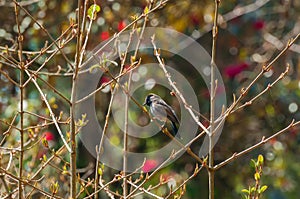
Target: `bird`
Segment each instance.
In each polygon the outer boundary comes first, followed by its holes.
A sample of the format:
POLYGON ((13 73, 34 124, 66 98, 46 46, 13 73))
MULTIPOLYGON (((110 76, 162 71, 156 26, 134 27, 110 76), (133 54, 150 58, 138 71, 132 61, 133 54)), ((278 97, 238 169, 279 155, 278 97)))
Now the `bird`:
MULTIPOLYGON (((150 112, 153 116, 154 119, 157 119, 163 122, 167 122, 167 121, 171 122, 172 130, 171 134, 174 136, 175 136, 178 131, 177 125, 179 125, 179 121, 177 116, 175 112, 172 107, 165 102, 161 97, 155 94, 151 93, 146 96, 145 101, 143 105, 144 106, 146 105, 150 107, 150 112)), ((178 133, 178 138, 181 138, 179 134, 178 133)))

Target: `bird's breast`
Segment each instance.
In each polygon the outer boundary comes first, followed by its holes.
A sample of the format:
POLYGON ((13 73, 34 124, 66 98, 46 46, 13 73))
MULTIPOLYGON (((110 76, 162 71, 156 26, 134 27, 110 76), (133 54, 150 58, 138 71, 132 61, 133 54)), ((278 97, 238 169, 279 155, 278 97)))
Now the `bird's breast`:
POLYGON ((164 108, 160 107, 162 106, 157 106, 153 105, 150 107, 150 111, 153 116, 154 117, 159 120, 162 121, 166 121, 167 117, 167 113, 164 108))

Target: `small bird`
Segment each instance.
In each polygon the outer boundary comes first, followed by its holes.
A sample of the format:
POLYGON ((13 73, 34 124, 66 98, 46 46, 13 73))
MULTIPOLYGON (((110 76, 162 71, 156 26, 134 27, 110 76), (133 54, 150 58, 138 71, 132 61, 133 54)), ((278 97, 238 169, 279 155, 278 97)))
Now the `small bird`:
MULTIPOLYGON (((171 122, 172 130, 171 134, 174 136, 175 136, 178 130, 177 125, 179 125, 179 121, 177 117, 175 112, 172 107, 165 102, 161 97, 155 94, 151 93, 145 98, 144 106, 147 105, 150 107, 150 111, 154 118, 159 120, 165 122, 169 120, 171 122)), ((178 137, 181 138, 179 134, 178 133, 178 137)))

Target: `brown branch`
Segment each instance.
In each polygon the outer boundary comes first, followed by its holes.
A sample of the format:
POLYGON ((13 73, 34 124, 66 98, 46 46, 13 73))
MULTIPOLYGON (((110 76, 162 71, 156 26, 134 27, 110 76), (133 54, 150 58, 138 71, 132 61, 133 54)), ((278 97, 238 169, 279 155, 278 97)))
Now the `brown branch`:
MULTIPOLYGON (((123 138, 124 136, 123 147, 123 152, 124 150, 123 157, 123 172, 126 177, 127 167, 127 161, 128 141, 128 125, 129 109, 129 105, 130 99, 129 95, 126 95, 125 102, 125 112, 124 131, 123 138)), ((134 62, 136 60, 139 48, 144 35, 144 33, 147 23, 149 14, 147 13, 142 13, 145 15, 144 20, 143 26, 142 26, 140 34, 137 42, 135 51, 133 56, 131 60, 131 62, 134 62)), ((128 198, 127 197, 128 188, 127 183, 128 182, 127 178, 124 178, 123 185, 123 195, 124 199, 128 198)), ((132 75, 132 70, 131 72, 130 70, 129 75, 127 82, 127 92, 130 92, 132 75)), ((154 2, 152 1, 150 1, 148 6, 147 6, 150 11, 152 7, 154 2)), ((136 28, 135 24, 133 27, 133 30, 137 29, 136 28)))
POLYGON ((30 183, 26 180, 24 180, 14 175, 1 167, 0 166, 0 171, 4 173, 5 175, 13 180, 21 183, 22 184, 27 185, 38 191, 44 195, 45 196, 52 198, 63 199, 62 197, 56 196, 45 191, 37 187, 37 186, 30 183))
POLYGON ((235 109, 232 113, 238 110, 250 105, 255 101, 261 96, 271 89, 272 87, 286 76, 290 68, 289 65, 285 68, 287 69, 282 73, 280 75, 275 81, 270 84, 268 84, 268 86, 258 94, 254 97, 243 104, 235 109))
MULTIPOLYGON (((129 68, 130 69, 126 70, 111 80, 103 84, 98 88, 89 94, 76 101, 76 104, 80 103, 86 100, 94 95, 98 92, 105 88, 107 86, 112 84, 114 82, 119 80, 117 79, 119 79, 124 76, 128 74, 130 71, 134 70, 139 67, 139 63, 137 62, 133 63, 132 64, 129 68)), ((103 70, 105 69, 99 68, 101 69, 105 72, 109 72, 105 70, 103 70)), ((102 64, 101 62, 100 65, 102 64)))
MULTIPOLYGON (((20 131, 20 128, 17 127, 12 124, 14 123, 16 119, 19 114, 18 112, 17 114, 15 114, 11 122, 10 123, 1 119, 0 118, 0 122, 8 126, 8 129, 2 134, 6 137, 7 136, 12 128, 17 130, 20 131)), ((0 144, 1 146, 3 143, 3 141, 1 141, 0 144)))
MULTIPOLYGON (((136 18, 132 21, 125 27, 117 33, 104 44, 97 52, 100 52, 112 42, 117 38, 125 31, 129 29, 129 27, 133 26, 134 25, 139 21, 146 17, 148 15, 159 9, 163 8, 170 0, 160 0, 154 7, 147 12, 147 14, 143 13, 136 18)), ((87 59, 86 62, 87 62, 93 57, 91 57, 87 59)))
POLYGON ((2 70, 0 67, 0 73, 4 75, 8 81, 15 85, 15 86, 19 87, 19 84, 11 78, 7 72, 2 70))
POLYGON ((189 181, 195 177, 196 177, 203 167, 202 164, 199 169, 198 165, 196 165, 196 169, 195 167, 193 174, 186 179, 176 188, 170 192, 168 196, 164 197, 166 199, 170 198, 173 194, 181 188, 186 186, 186 185, 189 181))
POLYGON ((195 115, 193 110, 192 110, 190 105, 187 102, 185 98, 181 93, 173 81, 172 82, 171 76, 167 70, 166 71, 165 65, 163 61, 160 56, 159 51, 156 46, 155 41, 154 43, 155 37, 154 35, 151 40, 152 40, 152 44, 154 48, 154 54, 156 57, 159 63, 159 66, 163 69, 163 73, 164 71, 166 77, 169 82, 170 86, 174 89, 177 95, 181 100, 187 110, 190 114, 195 122, 208 134, 210 133, 204 125, 199 121, 199 117, 195 115))
POLYGON ((262 137, 261 141, 254 145, 238 153, 235 153, 230 157, 225 160, 214 167, 215 170, 219 169, 227 164, 241 156, 246 154, 252 151, 262 145, 285 132, 291 128, 296 126, 300 124, 300 121, 295 122, 293 119, 292 121, 288 126, 281 130, 271 136, 267 137, 269 138, 262 137))
POLYGON ((214 137, 213 137, 215 130, 215 93, 217 89, 217 83, 215 77, 215 71, 217 70, 216 59, 217 44, 218 28, 218 15, 220 0, 215 0, 214 5, 214 17, 212 33, 212 45, 211 58, 210 85, 210 125, 209 142, 209 149, 208 153, 209 163, 208 175, 209 179, 208 178, 209 188, 209 199, 214 199, 214 181, 215 179, 214 174, 215 172, 213 168, 214 166, 214 149, 213 151, 214 143, 214 137))
MULTIPOLYGON (((137 188, 144 193, 152 197, 152 198, 163 199, 166 197, 162 197, 157 195, 153 193, 152 193, 146 189, 142 187, 138 188, 138 186, 134 183, 130 181, 127 182, 132 186, 132 187, 137 188)), ((135 196, 138 195, 137 193, 135 196)))
POLYGON ((54 44, 60 51, 64 58, 71 67, 73 68, 73 65, 71 61, 70 61, 62 50, 63 49, 60 49, 59 45, 51 35, 47 29, 45 29, 43 25, 34 17, 18 2, 15 0, 13 0, 15 4, 25 12, 27 16, 29 16, 35 23, 40 28, 44 31, 54 44))
POLYGON ((235 99, 235 95, 232 96, 234 96, 234 100, 232 104, 230 106, 225 112, 224 114, 219 117, 216 121, 220 122, 220 124, 223 123, 226 118, 232 113, 239 103, 246 95, 250 89, 262 76, 265 72, 269 71, 272 65, 290 48, 297 40, 300 36, 300 33, 293 38, 288 41, 285 48, 281 51, 278 54, 270 63, 265 66, 263 66, 261 70, 257 75, 249 84, 246 88, 242 88, 240 96, 239 95, 238 99, 235 99))
MULTIPOLYGON (((71 150, 67 143, 67 141, 66 141, 62 132, 60 128, 56 118, 49 103, 48 102, 46 96, 42 91, 36 80, 37 79, 32 78, 31 80, 37 89, 40 94, 42 99, 46 105, 50 113, 50 116, 52 119, 61 138, 64 144, 68 150, 70 153, 71 151, 71 150)), ((26 72, 29 77, 30 75, 30 74, 26 69, 25 72, 26 72)))
MULTIPOLYGON (((41 0, 30 0, 28 1, 24 1, 20 2, 20 5, 23 6, 29 6, 35 3, 37 3, 41 0)), ((1 2, 0 3, 0 7, 2 6, 6 7, 4 6, 13 7, 15 6, 15 3, 13 2, 9 2, 9 3, 5 1, 1 2)))
MULTIPOLYGON (((73 38, 73 34, 71 34, 71 37, 65 40, 64 39, 64 43, 60 45, 57 49, 53 51, 54 52, 50 54, 50 56, 45 59, 45 60, 38 69, 33 72, 32 73, 32 74, 27 80, 24 84, 25 87, 29 82, 30 82, 31 78, 35 78, 39 76, 38 75, 39 71, 43 69, 48 62, 49 61, 59 52, 60 52, 60 50, 64 48, 64 45, 71 41, 73 38)), ((50 47, 56 43, 54 42, 58 42, 62 40, 62 37, 74 26, 70 25, 72 26, 69 26, 67 30, 66 30, 61 34, 59 38, 46 48, 42 49, 41 50, 39 55, 35 57, 27 63, 26 64, 24 67, 27 68, 35 61, 41 56, 43 55, 45 50, 52 48, 50 47)))
MULTIPOLYGON (((23 169, 24 153, 23 149, 24 145, 24 101, 25 94, 24 79, 24 64, 22 58, 22 52, 23 36, 21 33, 19 19, 19 10, 17 4, 15 4, 14 8, 16 23, 17 24, 18 36, 17 41, 18 39, 18 53, 20 73, 20 81, 19 85, 20 89, 20 151, 19 156, 19 179, 23 179, 23 169)), ((22 199, 23 191, 23 186, 21 181, 22 180, 18 181, 18 199, 22 199)))

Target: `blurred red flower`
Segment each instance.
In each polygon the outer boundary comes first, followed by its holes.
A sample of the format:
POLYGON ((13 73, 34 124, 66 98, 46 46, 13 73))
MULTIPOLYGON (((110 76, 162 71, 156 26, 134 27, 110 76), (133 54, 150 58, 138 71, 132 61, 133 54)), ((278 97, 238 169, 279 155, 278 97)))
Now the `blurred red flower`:
POLYGON ((143 167, 142 166, 142 171, 146 173, 149 172, 154 169, 157 165, 158 164, 156 160, 153 160, 149 159, 151 160, 146 160, 146 161, 143 167))
POLYGON ((259 19, 259 20, 254 21, 253 26, 254 29, 259 30, 263 29, 265 25, 265 22, 263 20, 259 19))
POLYGON ((47 141, 54 141, 55 139, 55 137, 52 132, 48 131, 47 131, 43 133, 44 136, 47 141))
POLYGON ((110 36, 108 31, 103 31, 100 36, 101 37, 101 41, 102 39, 103 41, 109 38, 110 36))
POLYGON ((190 17, 191 20, 194 25, 196 25, 200 24, 200 17, 198 15, 194 14, 193 13, 190 17))
POLYGON ((111 79, 110 78, 106 76, 102 76, 100 80, 100 83, 103 84, 104 84, 110 81, 111 79))
POLYGON ((237 75, 243 71, 247 68, 248 68, 249 65, 247 63, 243 62, 241 63, 235 64, 227 66, 226 66, 224 70, 225 74, 226 75, 231 78, 233 78, 237 75))
POLYGON ((126 23, 124 21, 120 21, 118 24, 118 31, 119 31, 123 30, 126 26, 126 23))

